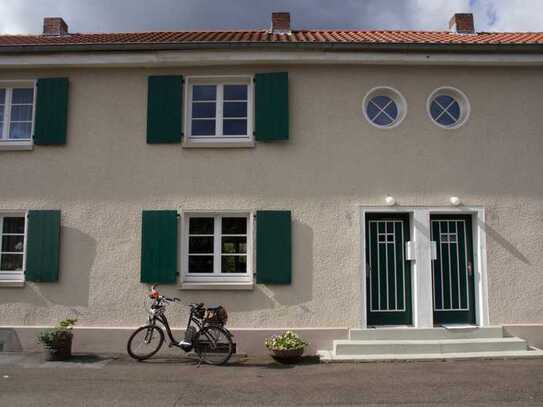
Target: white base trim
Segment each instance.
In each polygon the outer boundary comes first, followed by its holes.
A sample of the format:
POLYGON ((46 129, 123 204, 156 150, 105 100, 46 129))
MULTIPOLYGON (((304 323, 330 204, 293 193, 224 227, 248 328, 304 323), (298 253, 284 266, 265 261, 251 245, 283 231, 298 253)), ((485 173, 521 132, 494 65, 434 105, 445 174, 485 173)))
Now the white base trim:
MULTIPOLYGON (((348 339, 349 329, 345 327, 299 328, 233 328, 226 326, 233 333, 237 348, 237 352, 252 355, 262 355, 270 353, 264 346, 265 339, 273 335, 277 335, 289 330, 297 333, 310 343, 306 350, 305 355, 314 355, 320 349, 332 349, 333 341, 339 339, 348 339)), ((138 327, 76 327, 74 330, 73 351, 78 352, 101 353, 126 353, 126 345, 131 333, 138 327)), ((37 342, 36 337, 41 330, 51 328, 51 326, 0 326, 0 343, 4 343, 4 352, 17 351, 33 352, 43 350, 42 346, 37 342)), ((181 355, 185 353, 179 349, 167 347, 169 340, 165 332, 165 343, 159 353, 181 355)), ((174 338, 182 338, 185 330, 180 328, 173 328, 174 338)))

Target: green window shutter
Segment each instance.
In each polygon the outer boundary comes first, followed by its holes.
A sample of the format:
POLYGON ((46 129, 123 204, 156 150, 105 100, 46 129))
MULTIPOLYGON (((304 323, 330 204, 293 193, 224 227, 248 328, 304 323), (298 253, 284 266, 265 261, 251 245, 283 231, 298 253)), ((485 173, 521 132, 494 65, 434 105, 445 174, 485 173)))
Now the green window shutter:
POLYGON ((144 210, 142 214, 142 235, 141 258, 141 272, 140 281, 143 283, 171 284, 176 282, 177 276, 177 212, 173 210, 144 210))
POLYGON ((43 78, 37 80, 37 91, 34 134, 34 143, 38 145, 62 145, 66 144, 68 105, 68 95, 69 83, 68 78, 43 78))
POLYGON ((274 73, 261 73, 255 75, 255 139, 259 141, 289 140, 289 105, 288 76, 288 72, 278 72, 274 73))
POLYGON ((292 250, 291 245, 291 211, 257 211, 256 218, 256 267, 257 283, 272 284, 291 284, 291 265, 292 250))
POLYGON ((26 273, 25 274, 27 281, 42 282, 53 282, 58 281, 59 267, 60 243, 60 210, 32 210, 28 212, 27 223, 26 273))
POLYGON ((147 144, 174 143, 180 143, 182 135, 182 103, 183 95, 182 90, 183 76, 150 76, 148 79, 148 90, 147 131, 147 144))

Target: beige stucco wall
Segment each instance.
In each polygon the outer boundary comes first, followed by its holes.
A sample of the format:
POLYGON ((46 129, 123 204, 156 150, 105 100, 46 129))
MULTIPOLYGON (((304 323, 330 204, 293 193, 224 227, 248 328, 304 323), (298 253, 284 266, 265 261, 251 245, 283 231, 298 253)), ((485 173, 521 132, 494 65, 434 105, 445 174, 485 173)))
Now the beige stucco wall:
MULTIPOLYGON (((62 216, 61 281, 48 284, 27 283, 24 288, 0 288, 0 325, 47 325, 75 313, 83 326, 136 326, 145 320, 143 301, 147 287, 139 283, 141 209, 291 209, 293 214, 293 284, 289 286, 257 286, 253 291, 179 291, 174 287, 162 287, 167 294, 181 296, 185 302, 202 301, 227 305, 231 327, 351 327, 360 325, 360 205, 383 205, 385 194, 392 194, 401 205, 446 206, 450 195, 460 196, 464 204, 484 206, 486 213, 490 323, 543 322, 543 183, 541 91, 543 82, 540 68, 335 66, 241 67, 215 67, 177 70, 113 69, 0 72, 0 79, 63 75, 70 76, 69 134, 66 147, 36 147, 30 152, 0 152, 0 209, 61 208, 62 216), (291 139, 286 143, 257 144, 254 149, 184 149, 179 145, 148 145, 145 141, 146 119, 146 75, 161 73, 206 74, 249 73, 274 69, 290 71, 291 139), (399 127, 391 130, 378 130, 367 123, 361 113, 361 101, 368 90, 379 85, 396 87, 407 98, 408 115, 399 127), (449 131, 438 128, 428 119, 425 107, 427 97, 437 86, 452 85, 466 93, 472 105, 471 119, 459 130, 449 131)), ((184 320, 186 311, 180 308, 178 321, 184 320)))

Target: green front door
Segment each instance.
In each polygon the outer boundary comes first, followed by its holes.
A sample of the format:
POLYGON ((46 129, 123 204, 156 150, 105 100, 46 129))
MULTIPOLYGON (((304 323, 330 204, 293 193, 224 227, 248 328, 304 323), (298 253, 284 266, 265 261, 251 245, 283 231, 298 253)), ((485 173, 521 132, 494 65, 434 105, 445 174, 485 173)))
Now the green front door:
POLYGON ((409 239, 409 214, 366 214, 366 279, 367 325, 403 325, 412 323, 411 304, 411 280, 410 263, 406 258, 406 243, 409 239))
POLYGON ((436 258, 432 262, 433 276, 434 324, 440 324, 475 324, 475 303, 473 257, 472 223, 470 215, 431 215, 431 240, 435 242, 436 252, 436 258))

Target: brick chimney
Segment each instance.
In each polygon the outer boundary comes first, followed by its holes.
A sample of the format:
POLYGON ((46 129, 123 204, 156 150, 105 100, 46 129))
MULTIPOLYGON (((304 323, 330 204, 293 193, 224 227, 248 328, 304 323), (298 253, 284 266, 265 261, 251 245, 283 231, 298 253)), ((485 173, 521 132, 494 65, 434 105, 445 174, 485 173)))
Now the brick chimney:
POLYGON ((281 34, 291 34, 290 23, 290 12, 272 12, 272 23, 271 32, 281 34))
POLYGON ((474 19, 473 14, 469 13, 455 13, 449 22, 449 28, 457 33, 462 34, 474 34, 475 32, 474 23, 474 19))
POLYGON ((59 36, 68 34, 68 26, 63 18, 57 17, 45 17, 43 21, 43 35, 55 36, 59 36))

